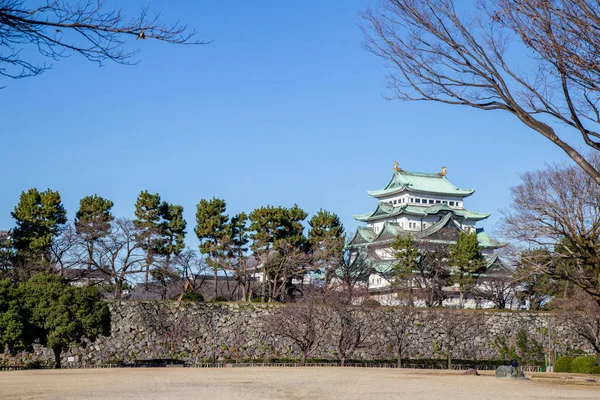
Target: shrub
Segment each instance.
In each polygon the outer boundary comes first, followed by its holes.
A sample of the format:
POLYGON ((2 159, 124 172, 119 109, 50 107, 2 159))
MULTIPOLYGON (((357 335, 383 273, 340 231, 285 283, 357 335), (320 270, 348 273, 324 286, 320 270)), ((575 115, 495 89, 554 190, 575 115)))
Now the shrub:
POLYGON ((584 356, 580 356, 572 360, 571 365, 571 372, 576 373, 582 373, 587 374, 591 373, 591 371, 596 365, 596 361, 595 357, 584 356))
POLYGON ((367 299, 361 304, 365 307, 370 308, 376 308, 381 306, 380 302, 374 299, 367 299))
POLYGON ((35 361, 30 361, 25 364, 25 369, 40 369, 45 367, 46 366, 45 363, 40 360, 33 360, 35 361))
POLYGON ((561 356, 555 361, 554 366, 554 372, 571 372, 571 362, 573 361, 573 357, 567 356, 561 356))
POLYGON ((593 374, 599 374, 600 376, 600 366, 596 366, 594 367, 593 367, 590 373, 593 374))
POLYGON ((187 293, 182 297, 182 301, 197 302, 203 302, 204 300, 202 293, 192 292, 191 293, 187 293))
POLYGON ((221 296, 217 296, 214 301, 217 302, 225 302, 230 301, 225 297, 221 296))

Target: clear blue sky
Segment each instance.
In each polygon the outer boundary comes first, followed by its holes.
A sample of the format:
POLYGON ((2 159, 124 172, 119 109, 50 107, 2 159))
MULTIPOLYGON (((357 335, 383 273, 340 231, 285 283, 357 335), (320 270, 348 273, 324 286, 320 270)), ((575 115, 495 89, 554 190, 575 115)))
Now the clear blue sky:
POLYGON ((351 214, 372 211, 377 204, 364 191, 383 187, 391 176, 394 159, 407 171, 437 172, 446 164, 450 181, 458 186, 478 189, 465 203, 468 208, 493 215, 481 225, 491 232, 499 217, 498 210, 508 205, 509 188, 519 183, 518 173, 543 167, 544 162, 565 159, 559 150, 508 114, 426 103, 386 101, 382 62, 361 48, 360 11, 373 2, 368 0, 310 1, 228 1, 154 0, 151 8, 161 11, 165 20, 180 19, 199 31, 199 39, 215 41, 209 45, 177 47, 150 41, 130 41, 131 48, 141 47, 138 66, 125 66, 108 63, 101 68, 75 55, 55 63, 53 69, 38 77, 0 83, 8 87, 0 91, 0 142, 3 175, 0 202, 0 229, 14 226, 10 214, 22 191, 33 187, 58 190, 72 219, 81 197, 94 193, 115 201, 114 214, 132 218, 135 200, 141 189, 160 193, 164 200, 185 206, 189 245, 197 245, 193 233, 195 206, 201 198, 223 197, 231 214, 269 204, 290 206, 296 203, 311 214, 322 208, 338 213, 349 232, 358 226, 351 214))

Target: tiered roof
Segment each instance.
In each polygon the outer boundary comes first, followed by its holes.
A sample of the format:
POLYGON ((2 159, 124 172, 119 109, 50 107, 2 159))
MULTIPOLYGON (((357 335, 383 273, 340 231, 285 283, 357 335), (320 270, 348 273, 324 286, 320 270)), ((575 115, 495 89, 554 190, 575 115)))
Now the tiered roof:
POLYGON ((451 213, 458 217, 465 219, 478 221, 488 218, 490 214, 471 211, 463 209, 459 209, 453 208, 445 204, 436 204, 428 207, 411 205, 406 204, 397 206, 391 205, 388 203, 380 201, 375 211, 370 213, 353 215, 356 220, 364 222, 368 222, 395 217, 403 214, 419 216, 425 216, 451 213))
MULTIPOLYGON (((372 227, 359 227, 347 247, 351 249, 357 250, 353 264, 360 264, 379 273, 387 273, 398 262, 393 259, 382 259, 376 252, 367 250, 388 248, 397 237, 404 237, 410 234, 414 242, 441 244, 455 244, 464 228, 464 220, 479 221, 488 218, 490 214, 477 212, 450 206, 442 202, 431 205, 397 204, 393 205, 385 200, 379 200, 375 211, 365 214, 353 215, 356 220, 364 222, 384 222, 377 234, 372 227), (437 216, 440 218, 425 230, 417 231, 412 229, 406 230, 396 221, 400 215, 416 216, 420 218, 428 216, 437 216)), ((384 189, 373 191, 367 191, 369 195, 379 199, 406 191, 464 198, 474 193, 475 189, 464 189, 458 188, 445 179, 446 171, 444 167, 441 173, 435 174, 409 172, 399 169, 396 163, 394 173, 391 180, 384 189)), ((496 241, 486 234, 481 227, 476 230, 478 243, 482 248, 492 250, 502 247, 506 244, 496 241)), ((485 255, 486 263, 485 269, 486 274, 505 271, 506 268, 500 259, 494 254, 485 255)))
POLYGON ((384 189, 376 190, 367 192, 371 197, 379 198, 399 193, 405 190, 410 192, 431 193, 464 197, 470 196, 476 191, 473 189, 464 189, 456 187, 445 178, 445 173, 433 174, 429 173, 411 172, 400 170, 395 170, 390 181, 384 189))
MULTIPOLYGON (((456 242, 462 229, 460 222, 453 213, 448 213, 437 222, 426 229, 421 231, 404 230, 398 223, 386 221, 378 234, 374 232, 372 228, 366 227, 359 227, 354 236, 348 244, 348 247, 367 247, 370 245, 388 245, 395 240, 398 236, 403 237, 410 234, 413 240, 418 241, 426 241, 434 243, 442 243, 451 244, 456 242), (445 234, 441 234, 442 229, 446 230, 445 234)), ((487 235, 482 228, 478 228, 476 232, 478 241, 481 247, 494 249, 504 246, 504 243, 497 242, 487 235)))

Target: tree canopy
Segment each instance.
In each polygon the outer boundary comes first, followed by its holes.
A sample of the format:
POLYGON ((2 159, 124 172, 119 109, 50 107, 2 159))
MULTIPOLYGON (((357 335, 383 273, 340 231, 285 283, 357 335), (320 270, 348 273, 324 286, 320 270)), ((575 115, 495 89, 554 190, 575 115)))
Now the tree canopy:
POLYGON ((366 48, 384 61, 389 68, 387 82, 391 92, 390 98, 405 100, 433 101, 453 105, 462 105, 484 110, 500 110, 508 113, 558 146, 600 185, 600 170, 571 142, 579 136, 581 143, 595 150, 600 150, 600 65, 598 55, 600 51, 600 2, 585 0, 484 0, 466 5, 454 0, 381 0, 375 8, 366 10, 363 15, 366 48))
POLYGON ((46 273, 40 273, 17 286, 7 280, 0 281, 0 346, 6 345, 12 352, 30 347, 34 343, 39 343, 53 350, 57 369, 61 367, 60 354, 72 344, 80 343, 83 338, 94 340, 100 335, 108 335, 110 328, 110 310, 95 287, 76 287, 69 285, 63 277, 46 273))
POLYGON ((36 262, 49 260, 49 249, 54 239, 59 233, 59 227, 67 221, 65 208, 62 204, 60 194, 49 189, 42 193, 34 188, 22 193, 18 203, 11 214, 17 224, 11 233, 12 246, 17 251, 17 258, 24 262, 36 262))
POLYGON ((475 275, 481 271, 485 264, 478 241, 476 232, 467 232, 461 231, 458 239, 456 243, 450 246, 450 263, 452 267, 452 281, 459 286, 460 296, 460 307, 463 308, 463 300, 464 292, 472 288, 475 283, 475 275))
MULTIPOLYGON (((547 165, 543 170, 527 172, 521 176, 521 184, 511 189, 511 205, 503 214, 500 227, 504 235, 513 241, 515 264, 521 264, 529 268, 530 273, 544 273, 557 280, 569 281, 590 295, 600 304, 600 226, 600 186, 582 170, 575 166, 555 163, 547 165), (544 257, 540 257, 540 251, 534 252, 521 251, 531 249, 545 249, 544 257)), ((590 159, 595 168, 600 167, 600 156, 591 154, 590 159)))

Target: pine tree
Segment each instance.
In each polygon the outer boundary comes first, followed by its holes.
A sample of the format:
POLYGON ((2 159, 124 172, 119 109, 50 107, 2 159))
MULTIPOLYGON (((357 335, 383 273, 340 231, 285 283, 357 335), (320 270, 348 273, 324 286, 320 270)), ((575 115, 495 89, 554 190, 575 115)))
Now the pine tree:
POLYGON ((185 247, 184 241, 186 233, 186 228, 187 224, 183 217, 183 207, 178 205, 163 203, 161 213, 162 220, 159 226, 160 237, 161 237, 158 253, 165 257, 165 268, 170 270, 170 262, 171 256, 178 256, 185 247))
POLYGON ((475 284, 475 276, 483 267, 485 263, 477 238, 476 232, 461 232, 456 244, 450 246, 450 263, 454 268, 452 281, 459 286, 460 298, 460 308, 464 307, 464 293, 470 289, 475 284))
POLYGON ((61 198, 58 192, 49 189, 44 192, 40 192, 34 188, 21 193, 20 200, 11 215, 16 221, 16 227, 12 230, 11 239, 12 246, 16 250, 16 254, 19 265, 25 266, 26 264, 39 262, 46 263, 50 260, 49 250, 55 238, 59 233, 60 226, 67 222, 66 211, 61 202, 61 198))
MULTIPOLYGON (((280 254, 280 259, 289 259, 291 253, 293 253, 295 259, 307 250, 308 241, 304 235, 304 227, 302 223, 308 214, 296 205, 290 208, 269 206, 259 208, 254 210, 249 216, 250 222, 250 236, 253 242, 251 248, 258 258, 263 266, 263 272, 262 299, 266 299, 266 291, 269 280, 269 272, 266 267, 268 263, 270 254, 272 250, 277 249, 280 254)), ((257 271, 257 267, 255 267, 255 275, 257 271)))
POLYGON ((322 269, 324 274, 324 287, 326 291, 329 284, 330 276, 341 263, 345 241, 344 229, 337 214, 322 210, 319 210, 309 221, 310 228, 308 236, 308 240, 311 246, 313 261, 319 269, 322 269))
POLYGON ((145 272, 145 284, 148 284, 151 266, 154 262, 155 257, 158 253, 160 245, 160 225, 165 206, 161 201, 159 193, 151 194, 147 191, 142 191, 139 195, 136 202, 134 214, 136 218, 133 222, 135 227, 138 231, 138 239, 141 244, 143 249, 146 253, 145 272))
POLYGON ((252 300, 249 296, 251 280, 247 270, 246 255, 248 248, 249 239, 247 229, 248 216, 243 212, 232 217, 230 223, 228 224, 230 243, 228 251, 231 261, 230 266, 233 270, 238 283, 242 288, 242 296, 244 300, 252 300))
POLYGON ((224 200, 216 198, 209 200, 201 199, 197 206, 195 232, 200 242, 200 249, 201 253, 207 255, 207 262, 214 272, 214 294, 215 300, 218 296, 218 270, 222 267, 224 259, 227 255, 228 231, 228 223, 229 217, 225 214, 226 210, 226 204, 224 200))
POLYGON ((414 306, 413 291, 413 286, 414 272, 417 268, 418 265, 419 251, 414 245, 411 235, 409 234, 403 237, 399 236, 392 242, 391 247, 394 251, 394 256, 397 262, 393 267, 392 272, 392 278, 395 285, 401 285, 408 281, 407 283, 409 290, 408 304, 410 307, 414 306))
POLYGON ((109 231, 111 227, 111 223, 114 219, 111 210, 113 206, 113 202, 103 198, 95 194, 85 197, 80 200, 80 207, 76 214, 74 223, 77 234, 81 236, 86 243, 86 248, 88 252, 88 268, 91 268, 91 258, 94 251, 94 245, 97 240, 105 236, 109 231))
POLYGON ((78 234, 83 234, 87 240, 93 240, 105 235, 110 228, 110 224, 114 219, 111 210, 114 203, 95 194, 85 197, 80 200, 80 207, 76 214, 74 223, 78 234))

